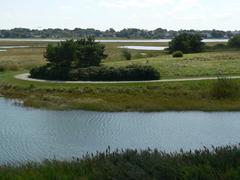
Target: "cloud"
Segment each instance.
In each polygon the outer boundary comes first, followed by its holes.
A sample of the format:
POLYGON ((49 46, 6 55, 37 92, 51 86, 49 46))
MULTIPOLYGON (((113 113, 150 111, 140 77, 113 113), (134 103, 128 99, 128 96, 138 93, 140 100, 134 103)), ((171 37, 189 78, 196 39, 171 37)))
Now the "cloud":
POLYGON ((127 8, 147 8, 157 6, 168 5, 171 0, 140 0, 142 1, 136 0, 100 0, 100 4, 102 7, 109 8, 122 8, 126 9, 127 8))
POLYGON ((57 8, 59 9, 66 10, 74 8, 72 6, 68 5, 62 5, 57 8))

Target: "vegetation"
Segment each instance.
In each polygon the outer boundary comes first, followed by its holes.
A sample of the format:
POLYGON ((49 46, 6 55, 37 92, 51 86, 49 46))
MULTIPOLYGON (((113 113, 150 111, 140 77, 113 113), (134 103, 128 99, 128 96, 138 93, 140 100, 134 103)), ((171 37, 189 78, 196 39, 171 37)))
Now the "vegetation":
POLYGON ((240 35, 237 35, 233 37, 229 40, 228 45, 229 47, 236 48, 240 48, 240 35))
POLYGON ((104 54, 105 50, 105 46, 103 44, 96 42, 94 37, 89 36, 88 38, 83 38, 79 40, 75 41, 73 40, 69 40, 61 42, 56 46, 51 45, 48 45, 46 53, 44 57, 45 57, 49 65, 50 66, 58 68, 64 67, 67 68, 77 68, 82 67, 99 66, 101 62, 101 60, 107 57, 107 56, 108 55, 104 54))
MULTIPOLYGON (((87 29, 76 28, 72 30, 66 29, 45 29, 41 30, 21 28, 16 28, 9 30, 0 30, 0 38, 64 38, 62 39, 69 38, 76 38, 90 36, 94 36, 100 38, 122 38, 143 39, 141 38, 156 39, 166 38, 170 39, 181 33, 197 34, 197 33, 201 35, 201 37, 206 38, 230 38, 235 35, 236 31, 231 31, 209 30, 200 31, 190 30, 184 30, 176 31, 159 28, 150 31, 141 29, 131 28, 121 30, 117 31, 112 28, 105 31, 96 30, 91 28, 87 29)), ((236 32, 239 34, 240 32, 236 32)))
MULTIPOLYGON (((214 81, 182 82, 158 83, 106 84, 80 84, 46 83, 22 81, 14 78, 15 75, 28 72, 32 68, 46 64, 42 55, 48 42, 23 42, 1 41, 0 45, 28 45, 32 48, 16 49, 10 49, 5 52, 0 52, 0 61, 4 71, 0 73, 0 94, 8 98, 19 99, 23 100, 24 105, 38 108, 57 109, 63 110, 68 109, 79 109, 103 111, 155 111, 178 110, 192 110, 215 111, 234 111, 239 110, 240 104, 240 92, 233 98, 225 98, 219 99, 213 96, 212 92, 214 81)), ((218 76, 220 72, 224 76, 231 76, 240 75, 240 62, 239 60, 240 52, 235 50, 228 51, 206 52, 194 54, 185 54, 181 61, 173 57, 160 51, 155 52, 130 50, 134 58, 130 61, 123 61, 121 57, 121 49, 118 49, 119 46, 144 45, 158 46, 159 43, 105 43, 106 50, 109 55, 107 59, 103 60, 102 64, 107 67, 125 67, 133 64, 140 65, 148 65, 157 69, 161 74, 161 79, 170 79, 174 78, 218 76), (147 53, 147 58, 139 56, 136 60, 137 54, 143 53, 147 53), (150 53, 155 57, 151 58, 150 53)), ((231 80, 239 87, 240 87, 240 80, 231 80)), ((160 43, 161 45, 166 46, 166 44, 160 43)), ((212 43, 207 45, 215 45, 212 43)))
MULTIPOLYGON (((30 71, 30 77, 40 79, 53 80, 86 81, 125 81, 148 80, 155 80, 160 78, 159 72, 155 69, 149 66, 136 65, 132 65, 124 67, 113 68, 109 67, 98 67, 103 59, 108 55, 104 54, 105 50, 105 46, 100 43, 96 42, 93 37, 88 37, 87 39, 85 38, 76 41, 72 40, 68 40, 60 43, 56 46, 48 45, 47 50, 44 57, 48 60, 46 65, 40 67, 34 68, 30 71)), ((125 53, 126 58, 131 58, 131 53, 125 53)))
POLYGON ((131 52, 127 49, 123 49, 122 52, 122 57, 126 60, 131 60, 132 58, 131 52))
POLYGON ((138 180, 155 179, 164 179, 168 180, 177 179, 238 179, 240 178, 239 170, 240 162, 240 147, 238 146, 213 147, 212 149, 205 148, 202 150, 189 151, 189 152, 168 153, 150 149, 141 151, 134 150, 116 151, 111 153, 109 148, 105 153, 99 153, 95 155, 87 155, 82 159, 75 158, 71 162, 51 161, 46 161, 41 164, 32 163, 16 167, 5 166, 0 168, 0 179, 10 179, 8 180, 17 179, 21 180, 30 179, 64 179, 68 180, 77 179, 134 179, 138 180))
POLYGON ((177 51, 173 53, 173 57, 175 58, 179 58, 183 57, 183 52, 181 51, 177 51))
POLYGON ((190 34, 184 33, 175 37, 169 44, 169 48, 168 48, 171 53, 177 51, 182 51, 184 53, 198 53, 203 51, 205 45, 206 44, 202 42, 202 37, 198 34, 190 34))
MULTIPOLYGON (((219 111, 235 111, 239 110, 240 104, 240 92, 233 98, 218 99, 212 96, 212 87, 215 80, 209 81, 198 81, 154 83, 135 83, 127 84, 123 83, 113 84, 74 84, 52 83, 46 83, 16 80, 13 76, 17 73, 9 72, 0 74, 0 93, 5 97, 13 99, 18 99, 23 101, 25 106, 39 108, 64 110, 69 109, 82 109, 87 110, 116 112, 117 111, 135 111, 148 112, 167 111, 171 110, 178 111, 186 110, 219 111)), ((240 87, 240 80, 233 80, 238 87, 240 87)))
POLYGON ((232 98, 236 98, 238 95, 239 90, 240 90, 238 85, 232 80, 227 78, 221 77, 216 81, 214 82, 213 87, 212 93, 213 97, 218 98, 216 99, 232 98))
POLYGON ((124 67, 120 67, 116 68, 104 66, 99 67, 95 66, 90 66, 92 67, 74 69, 69 71, 69 69, 64 67, 60 68, 52 68, 47 65, 39 68, 32 69, 31 72, 31 77, 41 79, 54 80, 58 80, 81 81, 125 81, 156 80, 160 79, 160 74, 157 70, 150 66, 134 65, 132 65, 124 67))

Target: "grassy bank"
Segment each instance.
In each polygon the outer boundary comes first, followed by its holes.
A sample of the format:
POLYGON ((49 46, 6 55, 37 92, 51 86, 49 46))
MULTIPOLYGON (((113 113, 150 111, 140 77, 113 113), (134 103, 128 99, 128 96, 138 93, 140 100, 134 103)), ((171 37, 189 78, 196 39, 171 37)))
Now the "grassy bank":
POLYGON ((82 159, 76 159, 71 162, 47 161, 41 164, 34 164, 32 163, 24 166, 16 167, 5 166, 0 168, 0 179, 20 179, 18 180, 27 179, 67 179, 124 179, 167 179, 205 179, 203 180, 212 179, 240 179, 240 146, 227 146, 225 147, 221 147, 210 149, 199 150, 194 152, 189 152, 173 153, 169 154, 155 150, 147 150, 139 152, 134 150, 118 151, 110 153, 108 149, 105 153, 100 153, 95 156, 87 156, 82 159))
MULTIPOLYGON (((6 45, 28 45, 32 46, 31 48, 17 49, 10 49, 6 52, 0 52, 0 94, 8 98, 15 98, 23 100, 25 105, 38 108, 59 109, 82 109, 104 111, 147 111, 186 110, 223 111, 240 111, 240 92, 237 93, 234 98, 217 99, 212 96, 212 92, 214 81, 183 82, 157 83, 110 84, 58 84, 22 81, 14 79, 14 75, 27 72, 32 68, 43 64, 44 60, 42 55, 47 42, 0 42, 6 45)), ((134 59, 130 61, 122 60, 120 55, 121 51, 117 47, 123 45, 165 45, 160 43, 110 43, 106 46, 111 56, 103 63, 108 66, 125 66, 131 64, 146 64, 156 67, 161 73, 161 79, 205 76, 232 75, 240 75, 240 51, 234 51, 210 52, 186 55, 182 58, 173 58, 169 55, 159 52, 155 54, 158 57, 148 58, 142 58, 134 59)), ((234 80, 235 85, 240 87, 240 80, 234 80)), ((142 53, 142 51, 136 51, 136 53, 142 53)))
MULTIPOLYGON (((149 111, 186 110, 222 111, 235 111, 240 110, 240 92, 237 93, 234 98, 217 99, 212 96, 212 92, 214 81, 177 82, 153 83, 114 84, 59 84, 22 81, 14 79, 14 73, 8 73, 1 73, 0 90, 1 94, 9 98, 23 99, 25 105, 38 108, 57 109, 79 109, 103 111, 149 111)), ((240 87, 240 80, 234 80, 234 84, 240 87)))

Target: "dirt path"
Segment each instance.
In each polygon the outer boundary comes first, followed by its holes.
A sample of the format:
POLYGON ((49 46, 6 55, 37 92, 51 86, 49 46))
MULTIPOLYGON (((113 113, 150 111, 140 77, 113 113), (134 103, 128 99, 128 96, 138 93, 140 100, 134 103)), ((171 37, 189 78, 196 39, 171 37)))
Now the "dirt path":
MULTIPOLYGON (((27 77, 30 75, 27 73, 24 74, 16 75, 15 78, 21 80, 37 82, 57 83, 75 84, 121 84, 128 83, 126 84, 135 83, 143 83, 166 82, 175 82, 190 81, 194 81, 211 80, 215 80, 219 78, 217 77, 202 77, 190 78, 172 79, 155 80, 149 81, 115 81, 111 82, 101 81, 95 82, 97 81, 56 81, 44 80, 34 79, 27 77)), ((226 78, 236 79, 240 79, 240 76, 226 76, 226 78)))

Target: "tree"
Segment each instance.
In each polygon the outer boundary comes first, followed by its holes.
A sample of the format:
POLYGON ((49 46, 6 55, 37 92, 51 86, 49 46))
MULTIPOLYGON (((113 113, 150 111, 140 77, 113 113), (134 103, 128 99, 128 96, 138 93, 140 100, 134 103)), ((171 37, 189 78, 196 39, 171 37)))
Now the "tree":
POLYGON ((199 34, 195 34, 183 33, 174 38, 169 44, 169 50, 171 53, 177 51, 182 51, 184 53, 197 53, 202 51, 205 45, 206 44, 202 42, 202 38, 199 34))
POLYGON ((102 59, 104 59, 108 56, 104 53, 105 51, 105 45, 102 44, 98 42, 95 42, 95 38, 91 36, 87 37, 89 38, 84 38, 77 41, 76 42, 77 50, 77 54, 76 52, 77 59, 76 63, 77 67, 82 67, 99 66, 100 64, 102 59))
POLYGON ((96 42, 94 37, 90 37, 86 38, 83 38, 79 40, 75 41, 73 40, 69 40, 62 42, 58 43, 58 46, 48 45, 46 52, 44 56, 48 62, 52 67, 63 67, 67 68, 69 67, 76 68, 80 67, 99 66, 100 64, 102 59, 106 58, 107 56, 108 55, 104 54, 105 50, 105 46, 103 44, 96 42))
POLYGON ((230 47, 239 48, 240 48, 240 35, 237 35, 233 37, 229 40, 228 44, 230 47))
POLYGON ((51 44, 47 46, 46 52, 44 56, 50 65, 51 64, 52 66, 65 67, 70 67, 75 60, 76 62, 77 56, 76 58, 77 51, 77 47, 75 42, 73 41, 75 40, 66 40, 68 41, 61 42, 56 45, 58 46, 54 46, 51 44))

